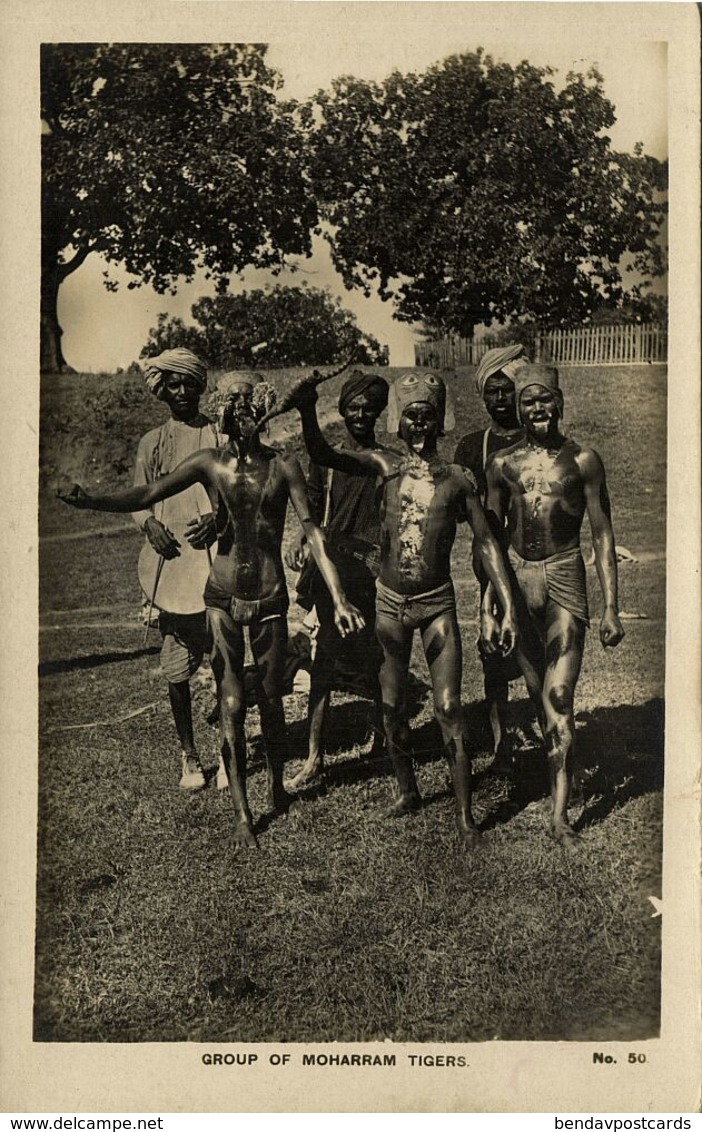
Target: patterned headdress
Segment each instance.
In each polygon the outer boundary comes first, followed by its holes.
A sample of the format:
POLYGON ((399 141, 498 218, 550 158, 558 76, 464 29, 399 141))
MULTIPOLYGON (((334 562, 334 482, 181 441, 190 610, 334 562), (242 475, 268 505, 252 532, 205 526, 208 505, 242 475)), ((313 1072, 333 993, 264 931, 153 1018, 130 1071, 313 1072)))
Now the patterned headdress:
POLYGON ((516 406, 518 418, 522 420, 520 410, 521 398, 525 389, 532 386, 538 386, 549 390, 554 393, 558 405, 560 417, 563 415, 564 401, 562 392, 560 388, 558 371, 555 367, 546 365, 530 363, 520 367, 514 378, 516 393, 516 406))
POLYGON ((439 428, 442 435, 455 427, 455 421, 452 402, 446 385, 442 378, 430 371, 414 370, 401 375, 390 388, 387 425, 387 433, 397 434, 402 413, 410 405, 425 402, 435 407, 439 421, 439 428))

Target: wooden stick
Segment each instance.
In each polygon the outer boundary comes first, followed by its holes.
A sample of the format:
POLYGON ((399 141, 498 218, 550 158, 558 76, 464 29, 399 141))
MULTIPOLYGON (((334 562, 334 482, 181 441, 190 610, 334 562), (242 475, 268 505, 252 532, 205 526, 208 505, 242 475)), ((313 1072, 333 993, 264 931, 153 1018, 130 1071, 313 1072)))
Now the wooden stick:
POLYGON ((164 562, 164 558, 161 554, 159 558, 154 584, 147 615, 143 640, 143 646, 146 646, 151 621, 151 617, 154 605, 161 573, 164 562))

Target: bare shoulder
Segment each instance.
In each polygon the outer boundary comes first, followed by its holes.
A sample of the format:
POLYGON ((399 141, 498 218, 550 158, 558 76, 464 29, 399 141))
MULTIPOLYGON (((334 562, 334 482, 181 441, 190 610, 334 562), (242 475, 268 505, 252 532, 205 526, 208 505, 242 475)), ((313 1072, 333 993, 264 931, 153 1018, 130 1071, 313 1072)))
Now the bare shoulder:
POLYGON ((266 446, 262 448, 265 457, 276 464, 287 478, 303 476, 302 466, 296 454, 292 451, 277 447, 270 446, 266 446))
POLYGON ((478 495, 477 483, 473 474, 470 469, 460 464, 452 463, 449 467, 452 479, 460 491, 469 495, 478 495))
POLYGON ((573 456, 584 478, 589 479, 597 477, 602 475, 604 471, 604 466, 600 456, 594 448, 571 441, 574 449, 573 456))

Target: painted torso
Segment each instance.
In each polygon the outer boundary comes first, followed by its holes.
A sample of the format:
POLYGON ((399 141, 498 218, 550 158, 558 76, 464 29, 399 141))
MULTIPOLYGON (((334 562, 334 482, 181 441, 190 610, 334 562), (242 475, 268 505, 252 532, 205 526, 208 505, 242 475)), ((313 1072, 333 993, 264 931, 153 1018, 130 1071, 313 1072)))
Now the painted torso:
POLYGON ((410 454, 398 461, 393 473, 384 477, 381 511, 381 560, 380 581, 400 593, 412 595, 436 588, 450 579, 450 556, 455 537, 459 501, 462 490, 462 470, 435 457, 430 462, 410 454))
POLYGON ((234 596, 247 600, 257 600, 284 592, 286 587, 281 554, 281 545, 289 492, 288 484, 283 467, 284 457, 270 448, 263 448, 260 453, 241 459, 227 450, 217 450, 209 474, 210 487, 219 494, 219 506, 217 511, 218 549, 211 575, 216 584, 234 596))
POLYGON ((582 449, 574 442, 566 439, 552 448, 524 442, 495 457, 507 490, 506 511, 511 545, 524 559, 539 560, 559 552, 578 546, 580 531, 586 507, 583 478, 578 462, 582 449))

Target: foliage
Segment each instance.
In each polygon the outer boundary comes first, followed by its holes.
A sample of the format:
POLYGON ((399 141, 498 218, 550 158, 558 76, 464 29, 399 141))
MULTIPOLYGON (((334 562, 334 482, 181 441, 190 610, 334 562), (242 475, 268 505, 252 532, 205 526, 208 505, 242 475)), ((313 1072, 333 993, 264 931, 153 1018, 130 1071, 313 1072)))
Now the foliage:
POLYGON ((329 365, 343 360, 353 348, 358 364, 387 365, 387 351, 372 337, 361 332, 352 313, 343 309, 339 299, 333 299, 329 292, 304 285, 300 287, 279 286, 199 299, 192 307, 192 316, 198 326, 186 326, 183 320, 160 313, 157 326, 150 330, 148 341, 142 351, 142 358, 175 346, 186 346, 204 358, 211 367, 224 369, 247 366, 329 365))
POLYGON ((335 80, 331 92, 321 91, 300 111, 300 121, 309 138, 311 171, 335 264, 346 282, 395 301, 398 317, 471 336, 475 324, 502 322, 521 314, 556 324, 584 320, 598 302, 618 303, 623 293, 621 258, 628 256, 627 268, 649 275, 661 274, 664 265, 658 235, 663 215, 664 166, 637 148, 633 155, 612 152, 606 132, 616 119, 597 72, 569 74, 562 90, 556 91, 550 68, 497 63, 480 51, 447 58, 421 75, 394 73, 381 84, 348 77, 335 80))
MULTIPOLYGON (((282 267, 286 253, 307 254, 317 212, 306 178, 301 153, 302 140, 293 123, 291 108, 275 99, 280 77, 265 64, 265 44, 141 44, 48 44, 41 49, 43 304, 48 318, 55 318, 56 292, 60 283, 94 251, 112 263, 121 263, 133 277, 130 287, 150 282, 158 293, 173 289, 178 278, 191 279, 198 264, 224 289, 229 275, 251 264, 274 269, 282 267)), ((116 287, 106 271, 106 286, 116 287)))

